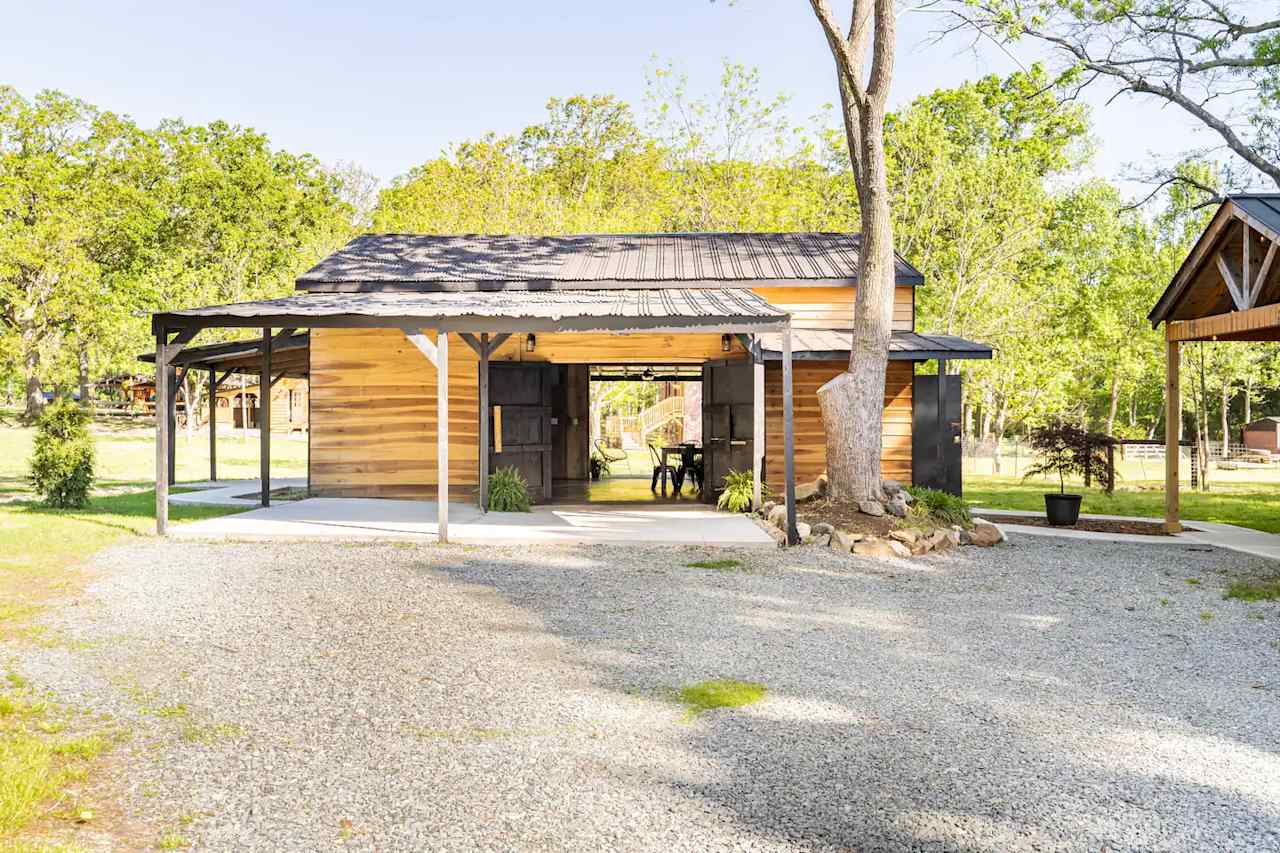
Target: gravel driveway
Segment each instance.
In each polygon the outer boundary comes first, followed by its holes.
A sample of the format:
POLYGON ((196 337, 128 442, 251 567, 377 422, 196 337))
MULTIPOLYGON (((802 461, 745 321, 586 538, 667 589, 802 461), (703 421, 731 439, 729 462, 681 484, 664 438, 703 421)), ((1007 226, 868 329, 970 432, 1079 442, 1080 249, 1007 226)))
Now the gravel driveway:
POLYGON ((910 562, 850 560, 821 549, 742 553, 743 571, 686 568, 702 551, 631 547, 481 548, 147 542, 103 553, 97 579, 57 626, 89 645, 23 651, 19 669, 66 700, 109 712, 135 732, 115 756, 127 783, 125 806, 151 833, 178 832, 199 848, 225 850, 603 849, 1118 850, 1280 850, 1280 606, 1222 600, 1231 576, 1274 567, 1224 552, 1017 537, 1006 547, 910 562), (759 704, 688 719, 669 691, 689 682, 721 677, 763 682, 770 692, 759 704))

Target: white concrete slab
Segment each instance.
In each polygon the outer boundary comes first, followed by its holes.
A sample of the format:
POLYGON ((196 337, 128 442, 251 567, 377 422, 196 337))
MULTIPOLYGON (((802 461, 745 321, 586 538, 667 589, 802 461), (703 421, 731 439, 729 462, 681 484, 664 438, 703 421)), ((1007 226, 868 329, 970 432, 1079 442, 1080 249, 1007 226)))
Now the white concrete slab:
MULTIPOLYGON (((999 525, 1004 531, 1031 535, 1113 542, 1138 543, 1152 545, 1206 545, 1280 561, 1280 536, 1230 524, 1184 519, 1183 524, 1191 528, 1173 536, 1149 536, 1137 534, 1103 533, 1070 529, 1003 523, 999 525)), ((994 515, 1032 517, 1043 517, 1044 513, 1035 511, 975 508, 971 511, 974 516, 994 515)), ((1163 519, 1090 514, 1081 514, 1080 519, 1159 522, 1163 519)))
MULTIPOLYGON (((239 496, 261 491, 261 482, 259 479, 208 481, 175 484, 175 488, 191 488, 197 491, 170 493, 170 504, 233 506, 253 507, 259 505, 259 498, 243 498, 239 496)), ((289 487, 294 488, 306 487, 307 482, 306 478, 273 478, 271 480, 272 489, 289 487)))
MULTIPOLYGON (((561 506, 535 507, 531 513, 482 513, 472 503, 449 503, 449 541, 464 544, 582 544, 633 543, 777 548, 777 542, 750 518, 701 507, 653 506, 561 506)), ((436 541, 436 503, 431 501, 342 498, 310 498, 232 515, 172 526, 169 535, 184 538, 235 540, 276 539, 379 539, 436 541)))

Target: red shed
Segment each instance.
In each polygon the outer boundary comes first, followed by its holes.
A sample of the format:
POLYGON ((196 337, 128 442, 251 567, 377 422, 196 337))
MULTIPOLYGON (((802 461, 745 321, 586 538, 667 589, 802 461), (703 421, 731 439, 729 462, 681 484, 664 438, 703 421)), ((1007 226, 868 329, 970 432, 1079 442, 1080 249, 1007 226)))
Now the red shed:
POLYGON ((1265 450, 1272 453, 1280 452, 1280 417, 1271 416, 1260 419, 1245 425, 1243 429, 1243 443, 1248 450, 1265 450))

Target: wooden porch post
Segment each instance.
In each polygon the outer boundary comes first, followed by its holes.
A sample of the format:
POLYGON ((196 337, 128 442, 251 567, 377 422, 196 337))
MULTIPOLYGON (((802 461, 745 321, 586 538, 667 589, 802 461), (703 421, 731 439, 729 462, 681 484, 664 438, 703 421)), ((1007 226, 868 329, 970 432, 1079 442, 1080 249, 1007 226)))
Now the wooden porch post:
POLYGON ((799 544, 796 516, 796 503, 794 452, 792 354, 791 328, 789 323, 782 331, 783 404, 785 490, 787 523, 786 540, 789 545, 799 544))
POLYGON ((165 415, 167 423, 168 437, 166 462, 168 481, 172 485, 176 480, 176 410, 178 386, 176 368, 167 362, 164 374, 164 383, 167 389, 165 415))
POLYGON ((448 333, 444 330, 438 330, 436 346, 437 360, 436 364, 438 383, 437 391, 438 451, 438 542, 448 543, 448 450, 448 333))
POLYGON ((1165 429, 1166 433, 1166 486, 1164 530, 1168 533, 1176 533, 1182 530, 1179 518, 1179 475, 1182 414, 1179 374, 1180 360, 1180 345, 1178 341, 1166 340, 1166 381, 1165 385, 1166 403, 1165 429))
POLYGON ((479 457, 478 461, 479 481, 479 502, 482 512, 487 513, 489 453, 490 440, 489 405, 489 358, 490 350, 488 333, 483 333, 481 337, 478 384, 479 392, 479 457))
POLYGON ((209 447, 210 481, 217 481, 217 447, 216 440, 217 412, 216 398, 218 383, 215 369, 211 368, 209 372, 209 397, 210 401, 209 424, 209 447))
POLYGON ((765 438, 765 402, 764 398, 765 380, 765 367, 762 357, 757 355, 753 364, 753 445, 752 449, 753 461, 753 509, 759 511, 762 505, 762 484, 764 472, 765 438))
POLYGON ((259 384, 259 407, 258 426, 260 433, 260 453, 261 507, 270 507, 270 460, 271 416, 270 406, 272 365, 272 331, 270 327, 263 327, 263 344, 261 374, 259 384))
POLYGON ((168 331, 162 328, 156 333, 156 387, 155 500, 156 535, 163 536, 167 534, 168 512, 168 494, 170 481, 168 444, 172 439, 167 412, 170 393, 167 375, 169 371, 168 356, 168 331))

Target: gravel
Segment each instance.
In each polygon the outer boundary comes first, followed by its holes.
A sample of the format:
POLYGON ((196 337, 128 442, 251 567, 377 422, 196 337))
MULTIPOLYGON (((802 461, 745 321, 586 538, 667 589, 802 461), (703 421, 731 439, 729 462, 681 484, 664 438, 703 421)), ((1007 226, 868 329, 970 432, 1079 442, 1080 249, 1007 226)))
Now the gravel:
POLYGON ((595 849, 1124 850, 1280 850, 1280 606, 1222 600, 1230 579, 1273 566, 1226 552, 1014 536, 1008 546, 911 561, 857 559, 812 547, 773 552, 627 547, 473 548, 389 545, 140 543, 100 554, 89 590, 51 617, 58 632, 80 642, 21 650, 17 668, 64 701, 110 713, 134 734, 115 754, 127 816, 148 833, 179 832, 201 850, 595 849), (770 691, 760 704, 688 718, 670 695, 681 684, 721 677, 763 682, 770 691), (707 556, 740 558, 742 570, 693 569, 685 564, 707 556))

